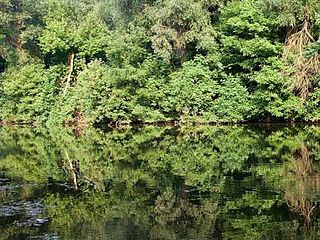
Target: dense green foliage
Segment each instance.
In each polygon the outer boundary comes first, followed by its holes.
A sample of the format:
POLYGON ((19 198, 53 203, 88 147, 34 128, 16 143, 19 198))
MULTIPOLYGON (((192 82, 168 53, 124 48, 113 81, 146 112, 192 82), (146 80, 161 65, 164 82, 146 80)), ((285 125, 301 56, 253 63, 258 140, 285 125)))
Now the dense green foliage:
POLYGON ((51 0, 39 1, 29 0, 0 0, 0 121, 11 121, 62 123, 89 123, 150 122, 174 120, 184 122, 232 122, 255 121, 320 121, 320 116, 320 6, 317 0, 300 1, 268 0, 108 0, 87 1, 51 0))
MULTIPOLYGON (((34 238, 44 235, 54 238, 69 239, 105 238, 126 239, 126 233, 133 239, 209 239, 213 238, 226 239, 316 239, 320 237, 319 218, 319 210, 320 128, 315 126, 295 127, 230 127, 164 128, 152 126, 140 129, 128 129, 104 131, 88 128, 80 132, 65 128, 60 129, 22 128, 0 128, 0 174, 4 171, 7 177, 15 180, 10 188, 0 188, 1 221, 0 232, 0 239, 34 238), (72 173, 69 162, 79 159, 78 185, 83 192, 70 193, 67 188, 72 186, 72 173), (37 203, 37 199, 41 199, 42 215, 33 216, 28 215, 28 203, 37 203), (37 218, 49 218, 49 223, 42 228, 28 225, 37 218), (97 184, 94 188, 88 189, 84 176, 97 184), (11 204, 15 208, 5 216, 5 207, 11 204), (23 208, 22 213, 16 212, 21 203, 23 208), (53 186, 48 184, 48 177, 52 178, 53 186)), ((35 208, 40 205, 30 205, 35 208)))

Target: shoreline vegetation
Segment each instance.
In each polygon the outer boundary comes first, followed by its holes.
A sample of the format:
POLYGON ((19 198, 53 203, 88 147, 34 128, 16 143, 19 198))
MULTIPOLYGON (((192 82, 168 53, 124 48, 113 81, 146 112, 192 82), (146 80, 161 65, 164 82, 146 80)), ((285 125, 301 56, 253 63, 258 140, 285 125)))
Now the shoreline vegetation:
POLYGON ((284 123, 320 124, 320 6, 317 0, 298 1, 288 0, 271 1, 267 0, 95 0, 46 0, 42 1, 28 0, 0 0, 0 125, 60 125, 85 127, 92 126, 157 125, 247 124, 284 123))
MULTIPOLYGON (((85 122, 66 122, 60 125, 64 127, 69 127, 77 129, 89 128, 91 127, 104 129, 105 128, 117 128, 119 129, 129 127, 143 127, 152 126, 157 127, 165 126, 169 127, 169 126, 173 127, 204 126, 301 126, 320 126, 320 121, 312 122, 299 121, 275 122, 259 121, 261 122, 239 122, 235 123, 231 122, 206 122, 188 121, 182 122, 174 120, 169 120, 167 121, 140 122, 111 122, 107 124, 100 123, 98 124, 92 124, 85 122)), ((47 124, 44 123, 31 122, 25 122, 19 121, 21 122, 0 121, 0 127, 41 127, 47 124)))

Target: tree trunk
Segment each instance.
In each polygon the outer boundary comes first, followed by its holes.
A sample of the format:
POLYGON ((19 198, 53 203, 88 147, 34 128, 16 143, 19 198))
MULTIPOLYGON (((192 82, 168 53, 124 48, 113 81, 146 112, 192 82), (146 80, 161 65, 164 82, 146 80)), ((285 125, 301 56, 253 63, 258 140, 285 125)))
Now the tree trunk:
POLYGON ((69 87, 72 75, 74 66, 74 62, 75 54, 73 53, 71 53, 68 58, 69 73, 67 79, 65 87, 63 94, 63 97, 65 97, 67 93, 68 87, 69 87))

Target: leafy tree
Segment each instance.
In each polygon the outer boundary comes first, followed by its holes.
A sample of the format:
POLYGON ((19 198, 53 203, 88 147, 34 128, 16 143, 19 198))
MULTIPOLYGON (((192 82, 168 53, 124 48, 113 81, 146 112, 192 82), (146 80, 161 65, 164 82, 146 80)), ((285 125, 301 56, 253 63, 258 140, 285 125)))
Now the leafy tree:
POLYGON ((44 65, 35 63, 35 64, 23 66, 18 72, 16 68, 12 68, 7 71, 4 76, 3 87, 3 93, 1 105, 1 114, 6 120, 17 121, 42 121, 46 120, 55 101, 55 96, 57 93, 56 80, 59 76, 59 69, 54 67, 48 70, 44 70, 44 65))
POLYGON ((319 121, 319 115, 319 10, 319 5, 316 0, 301 1, 265 0, 226 1, 210 0, 164 1, 144 0, 93 0, 69 1, 47 0, 35 3, 31 0, 21 1, 1 0, 0 29, 0 77, 1 119, 45 122, 50 124, 63 123, 76 124, 157 122, 161 121, 200 122, 293 121, 319 121), (29 95, 28 104, 21 100, 29 95), (46 90, 38 89, 43 84, 46 90), (44 94, 48 94, 48 99, 44 99, 44 94), (16 88, 20 95, 14 94, 16 88))
POLYGON ((168 61, 172 60, 174 64, 182 59, 188 59, 197 52, 202 51, 213 51, 215 48, 215 40, 216 34, 211 24, 210 14, 202 1, 195 1, 191 0, 183 1, 178 1, 167 0, 163 1, 158 1, 155 5, 145 9, 146 22, 151 35, 152 47, 156 54, 168 61))

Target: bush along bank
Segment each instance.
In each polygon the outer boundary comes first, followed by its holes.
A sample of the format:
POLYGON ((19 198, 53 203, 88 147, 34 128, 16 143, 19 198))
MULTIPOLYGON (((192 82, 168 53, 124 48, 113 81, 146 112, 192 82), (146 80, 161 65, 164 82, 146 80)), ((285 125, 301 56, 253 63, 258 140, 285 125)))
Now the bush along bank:
POLYGON ((87 1, 47 0, 39 2, 34 0, 16 1, 0 0, 0 118, 3 123, 60 123, 86 125, 97 124, 159 123, 169 122, 192 123, 285 122, 299 121, 306 122, 318 122, 320 118, 320 54, 320 13, 320 7, 316 0, 302 1, 234 0, 230 1, 206 0, 141 0, 131 1, 101 0, 87 1))

